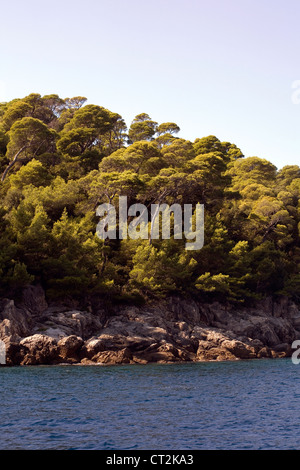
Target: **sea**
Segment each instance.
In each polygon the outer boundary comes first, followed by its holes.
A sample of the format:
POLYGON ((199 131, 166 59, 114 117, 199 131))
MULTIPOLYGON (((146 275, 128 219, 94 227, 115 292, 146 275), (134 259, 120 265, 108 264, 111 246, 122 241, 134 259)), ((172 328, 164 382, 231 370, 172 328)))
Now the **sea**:
POLYGON ((225 362, 209 362, 178 364, 162 364, 103 366, 73 365, 0 367, 0 450, 218 450, 300 450, 300 366, 286 359, 265 359, 225 362))

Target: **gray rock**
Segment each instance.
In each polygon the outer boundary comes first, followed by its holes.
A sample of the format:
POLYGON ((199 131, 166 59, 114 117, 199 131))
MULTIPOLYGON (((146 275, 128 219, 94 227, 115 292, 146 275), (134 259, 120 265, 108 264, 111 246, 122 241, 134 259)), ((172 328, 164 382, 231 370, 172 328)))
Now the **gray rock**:
POLYGON ((28 310, 34 315, 39 315, 49 307, 45 298, 45 293, 42 287, 39 285, 35 286, 31 285, 23 289, 22 296, 22 303, 26 308, 28 310))
POLYGON ((30 334, 32 322, 31 314, 25 307, 21 309, 16 307, 14 301, 15 300, 5 299, 0 302, 0 339, 4 339, 8 337, 13 341, 17 341, 21 338, 26 336, 30 334))
POLYGON ((23 291, 23 301, 16 306, 12 299, 0 299, 0 339, 5 341, 7 352, 7 361, 9 365, 25 364, 75 363, 76 362, 106 364, 193 361, 250 359, 264 357, 285 357, 291 354, 291 345, 294 340, 300 338, 300 312, 298 307, 285 298, 279 299, 276 303, 270 297, 250 308, 244 306, 234 307, 217 303, 205 304, 190 300, 185 300, 175 297, 140 307, 135 306, 113 307, 108 315, 99 298, 94 303, 98 308, 82 310, 66 305, 53 304, 47 305, 42 288, 31 286, 23 291))

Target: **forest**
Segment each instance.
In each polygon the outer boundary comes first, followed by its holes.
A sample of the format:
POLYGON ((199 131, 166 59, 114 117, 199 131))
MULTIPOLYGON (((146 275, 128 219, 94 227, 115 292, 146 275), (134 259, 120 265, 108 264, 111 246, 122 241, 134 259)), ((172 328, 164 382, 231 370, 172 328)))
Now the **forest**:
POLYGON ((61 98, 55 94, 43 96, 34 93, 0 105, 0 296, 17 296, 27 284, 42 284, 49 299, 98 295, 115 302, 143 302, 172 295, 189 296, 210 301, 250 303, 268 296, 287 296, 300 304, 300 167, 294 164, 278 169, 269 160, 256 156, 246 157, 234 143, 223 142, 213 135, 196 138, 194 143, 179 136, 180 128, 175 122, 156 123, 146 112, 137 115, 128 128, 121 115, 98 105, 88 104, 86 97, 61 98), (204 244, 200 250, 186 251, 184 239, 128 239, 102 240, 96 235, 97 218, 96 209, 100 203, 117 203, 119 196, 127 196, 128 205, 141 203, 148 207, 152 204, 203 204, 205 209, 204 244))

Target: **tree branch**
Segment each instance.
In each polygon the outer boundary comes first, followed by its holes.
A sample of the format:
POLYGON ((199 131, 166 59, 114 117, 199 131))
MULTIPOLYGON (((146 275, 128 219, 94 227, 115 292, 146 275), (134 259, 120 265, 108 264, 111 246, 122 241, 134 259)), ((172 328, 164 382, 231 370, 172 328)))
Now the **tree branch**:
POLYGON ((27 146, 27 144, 21 147, 21 148, 15 155, 13 159, 9 164, 3 173, 1 179, 1 181, 2 183, 10 170, 15 164, 18 160, 19 155, 20 155, 27 146))

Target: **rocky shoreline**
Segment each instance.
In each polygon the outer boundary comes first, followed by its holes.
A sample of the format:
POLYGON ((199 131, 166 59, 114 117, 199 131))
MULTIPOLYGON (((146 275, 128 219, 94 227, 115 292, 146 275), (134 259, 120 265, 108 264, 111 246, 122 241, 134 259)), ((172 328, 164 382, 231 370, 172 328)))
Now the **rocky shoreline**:
POLYGON ((43 289, 38 286, 30 286, 23 291, 22 299, 18 302, 11 299, 0 299, 0 339, 6 344, 6 366, 60 364, 100 364, 104 365, 191 362, 236 360, 262 358, 290 357, 292 351, 291 346, 293 341, 300 338, 300 309, 286 298, 275 300, 268 298, 252 307, 235 307, 222 305, 218 303, 206 304, 174 297, 144 306, 115 306, 108 309, 103 307, 100 300, 92 303, 84 310, 79 309, 69 303, 47 303, 43 289))

